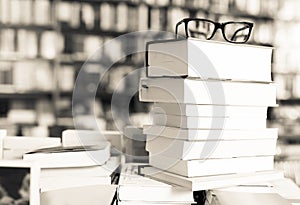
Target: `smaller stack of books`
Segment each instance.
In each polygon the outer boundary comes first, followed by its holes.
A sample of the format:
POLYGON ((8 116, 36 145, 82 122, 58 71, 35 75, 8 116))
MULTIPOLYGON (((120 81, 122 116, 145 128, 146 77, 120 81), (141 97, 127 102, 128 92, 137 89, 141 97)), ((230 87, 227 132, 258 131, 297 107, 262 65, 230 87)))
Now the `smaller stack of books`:
POLYGON ((63 145, 38 149, 23 154, 23 160, 33 162, 41 166, 40 185, 41 192, 45 193, 51 191, 81 187, 101 185, 111 185, 117 176, 117 172, 121 162, 120 156, 111 156, 111 143, 105 140, 100 133, 93 133, 93 131, 80 131, 70 130, 63 133, 63 145), (81 139, 79 138, 84 136, 87 138, 81 139), (79 137, 79 133, 84 135, 79 137), (103 140, 96 140, 100 138, 103 140))
POLYGON ((267 108, 271 106, 276 106, 276 87, 271 81, 271 62, 272 48, 246 45, 225 43, 188 38, 183 40, 175 40, 147 43, 147 58, 148 78, 142 79, 140 83, 140 100, 146 102, 154 102, 153 117, 153 125, 144 127, 144 132, 147 136, 146 150, 149 151, 149 164, 154 167, 145 168, 145 174, 149 175, 150 171, 154 172, 150 177, 188 187, 194 190, 214 188, 221 186, 233 185, 241 182, 270 179, 280 177, 282 173, 273 172, 274 159, 277 137, 277 129, 270 129, 266 128, 267 108), (197 181, 202 183, 195 185, 197 181))
POLYGON ((147 177, 144 177, 138 174, 138 166, 144 166, 147 164, 137 163, 127 163, 122 166, 122 168, 119 181, 117 199, 119 205, 130 205, 143 204, 147 205, 162 204, 166 205, 170 204, 175 205, 185 205, 194 203, 193 191, 192 192, 181 187, 172 186, 168 184, 156 181, 147 177))

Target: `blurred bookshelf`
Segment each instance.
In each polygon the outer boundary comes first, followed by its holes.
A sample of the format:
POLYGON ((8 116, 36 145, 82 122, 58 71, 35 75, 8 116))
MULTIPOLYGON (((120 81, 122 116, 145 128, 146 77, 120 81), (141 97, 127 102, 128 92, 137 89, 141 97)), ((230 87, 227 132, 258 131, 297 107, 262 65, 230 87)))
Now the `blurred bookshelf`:
MULTIPOLYGON (((269 45, 275 47, 273 58, 273 78, 278 85, 278 102, 280 106, 271 110, 269 116, 269 126, 280 127, 280 138, 289 141, 295 141, 300 133, 296 126, 300 120, 300 63, 297 56, 300 46, 298 38, 300 31, 300 15, 297 9, 300 3, 295 0, 255 0, 251 1, 245 0, 132 0, 125 1, 92 0, 0 0, 0 116, 5 123, 0 126, 6 128, 8 121, 14 127, 19 127, 15 119, 10 119, 16 111, 31 111, 37 114, 33 123, 42 129, 48 130, 48 135, 52 135, 50 127, 57 125, 68 127, 72 127, 72 92, 76 77, 85 60, 105 43, 113 38, 132 31, 147 30, 167 31, 172 32, 177 21, 185 17, 201 17, 220 21, 233 20, 243 20, 255 22, 254 32, 249 43, 257 45, 269 45), (48 120, 40 120, 38 116, 48 116, 48 120)), ((108 63, 115 62, 106 77, 105 84, 98 91, 96 103, 99 108, 97 116, 105 121, 110 121, 111 116, 109 104, 115 84, 119 81, 121 76, 143 65, 143 55, 131 56, 122 60, 123 46, 121 42, 114 47, 117 52, 101 51, 107 58, 108 63)), ((138 113, 148 112, 148 106, 141 106, 134 97, 131 112, 138 113)), ((103 62, 89 62, 88 66, 97 66, 101 67, 103 62)), ((108 123, 103 127, 109 129, 115 129, 114 124, 108 123)), ((17 134, 18 129, 12 130, 11 135, 17 134)))

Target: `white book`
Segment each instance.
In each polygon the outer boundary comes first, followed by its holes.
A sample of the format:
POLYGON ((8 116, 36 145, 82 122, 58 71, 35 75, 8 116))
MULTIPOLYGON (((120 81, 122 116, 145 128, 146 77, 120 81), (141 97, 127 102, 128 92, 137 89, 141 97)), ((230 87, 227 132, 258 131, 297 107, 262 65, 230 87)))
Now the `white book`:
POLYGON ((35 161, 39 163, 42 168, 75 167, 102 165, 109 159, 110 155, 110 143, 105 142, 100 146, 93 146, 89 147, 87 146, 83 147, 81 146, 64 148, 66 147, 58 147, 41 149, 31 152, 27 153, 23 155, 23 160, 30 161, 35 161))
POLYGON ((86 130, 76 130, 68 129, 62 132, 62 144, 64 147, 75 146, 88 146, 101 144, 104 142, 102 141, 107 141, 111 143, 111 146, 117 150, 122 150, 121 139, 121 133, 118 131, 114 131, 106 130, 102 131, 86 130))
POLYGON ((220 189, 215 189, 211 191, 212 193, 211 205, 222 205, 243 204, 247 204, 264 205, 268 204, 277 205, 292 205, 293 203, 287 199, 279 195, 272 187, 250 186, 234 186, 236 187, 232 187, 220 189))
POLYGON ((40 193, 40 200, 42 205, 81 205, 85 204, 92 205, 110 205, 113 200, 116 190, 116 185, 86 185, 88 186, 75 187, 71 187, 54 190, 51 190, 40 193))
POLYGON ((188 177, 192 177, 203 176, 224 174, 245 173, 249 172, 262 171, 273 170, 274 166, 274 156, 248 157, 239 157, 233 158, 215 159, 193 160, 181 160, 161 155, 155 155, 150 154, 149 160, 149 164, 155 167, 169 172, 188 177))
POLYGON ((272 83, 237 82, 231 81, 202 80, 196 79, 168 78, 143 78, 140 82, 140 86, 139 95, 140 101, 147 102, 164 102, 173 103, 196 104, 230 105, 262 106, 276 106, 276 85, 272 83))
POLYGON ((192 116, 197 117, 195 116, 204 117, 262 117, 267 118, 267 106, 237 106, 215 105, 198 105, 194 104, 166 103, 154 103, 152 110, 153 113, 160 113, 160 114, 164 113, 168 115, 175 115, 192 116))
POLYGON ((174 158, 186 160, 199 159, 227 158, 236 157, 265 156, 276 155, 276 139, 242 140, 206 141, 190 141, 180 140, 162 137, 155 137, 148 135, 146 146, 146 150, 148 151, 153 155, 161 155, 168 156, 174 158))
POLYGON ((57 137, 39 137, 21 136, 23 137, 17 136, 8 136, 4 138, 4 148, 7 149, 18 149, 25 148, 33 150, 36 149, 50 147, 60 146, 61 144, 61 138, 57 137))
POLYGON ((118 205, 191 205, 191 203, 172 203, 174 202, 170 203, 158 202, 154 203, 156 202, 152 202, 136 201, 118 201, 118 205))
POLYGON ((214 129, 216 130, 206 129, 190 129, 171 127, 151 125, 144 125, 143 133, 147 135, 158 136, 177 139, 192 141, 196 141, 219 140, 233 140, 256 139, 277 139, 278 135, 278 128, 256 129, 225 130, 221 130, 214 129))
POLYGON ((45 168, 41 169, 41 175, 40 173, 41 178, 58 177, 70 176, 75 177, 110 177, 114 171, 118 168, 120 164, 120 160, 119 157, 111 157, 104 165, 100 166, 77 167, 54 168, 45 168))
POLYGON ((39 185, 40 183, 40 188, 41 192, 45 192, 53 190, 63 189, 68 188, 81 187, 95 185, 110 185, 111 183, 111 177, 107 176, 100 177, 90 176, 83 177, 73 176, 62 176, 60 177, 48 177, 40 178, 39 185))
POLYGON ((209 41, 205 41, 193 38, 189 38, 184 40, 175 40, 152 42, 148 43, 147 61, 145 65, 148 65, 148 75, 153 77, 170 76, 176 76, 199 77, 205 79, 211 78, 216 79, 251 80, 249 81, 271 81, 271 65, 272 47, 267 47, 225 43, 226 42, 209 41))
POLYGON ((118 194, 118 201, 135 201, 151 203, 159 202, 168 203, 194 203, 193 193, 188 190, 181 188, 183 187, 174 186, 164 183, 139 175, 138 174, 138 166, 143 166, 147 164, 135 163, 126 163, 122 168, 122 169, 119 181, 118 194))
POLYGON ((21 136, 23 137, 15 136, 8 136, 3 139, 3 158, 6 159, 22 159, 23 154, 27 153, 27 152, 42 148, 53 147, 60 146, 61 144, 61 139, 59 138, 51 137, 47 138, 41 137, 35 137, 21 136))
POLYGON ((187 116, 171 115, 158 114, 154 113, 153 116, 153 124, 156 125, 174 127, 184 128, 199 129, 262 129, 266 128, 266 117, 261 118, 255 117, 202 117, 191 117, 187 116))
POLYGON ((243 184, 250 183, 269 181, 274 180, 281 179, 284 177, 283 172, 277 171, 264 171, 247 173, 235 174, 216 175, 200 177, 190 177, 190 178, 171 173, 163 171, 159 169, 152 167, 146 167, 142 169, 142 174, 151 178, 162 182, 180 186, 184 187, 192 191, 206 190, 226 187, 243 184))

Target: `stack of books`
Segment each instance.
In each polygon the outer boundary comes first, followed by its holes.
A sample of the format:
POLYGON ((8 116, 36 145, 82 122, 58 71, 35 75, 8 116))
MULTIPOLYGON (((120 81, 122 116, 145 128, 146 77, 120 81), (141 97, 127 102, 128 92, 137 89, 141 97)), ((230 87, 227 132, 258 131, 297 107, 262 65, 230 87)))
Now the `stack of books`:
POLYGON ((144 174, 163 181, 187 187, 193 190, 202 190, 225 186, 229 186, 241 183, 272 179, 282 177, 282 173, 273 172, 273 163, 276 147, 277 135, 277 129, 270 129, 266 128, 267 110, 268 106, 276 106, 276 87, 271 81, 271 64, 272 48, 268 47, 224 43, 211 41, 204 41, 190 38, 182 40, 175 40, 147 43, 146 61, 148 78, 141 79, 140 86, 140 100, 144 102, 154 102, 153 117, 153 125, 144 127, 144 132, 147 136, 146 149, 149 153, 149 164, 154 167, 144 168, 144 174))
POLYGON ((51 168, 42 168, 40 176, 40 186, 41 192, 47 192, 57 190, 73 188, 78 187, 82 187, 102 185, 111 185, 117 176, 118 168, 120 164, 120 157, 110 157, 105 164, 101 165, 86 166, 70 167, 61 167, 57 168, 53 167, 51 168))

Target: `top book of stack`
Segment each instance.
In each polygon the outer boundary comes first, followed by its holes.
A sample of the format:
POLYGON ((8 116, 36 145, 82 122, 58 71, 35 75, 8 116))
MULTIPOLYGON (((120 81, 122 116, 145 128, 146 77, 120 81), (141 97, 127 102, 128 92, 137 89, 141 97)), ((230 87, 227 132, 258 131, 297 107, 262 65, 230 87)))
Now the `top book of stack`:
POLYGON ((198 39, 189 38, 182 40, 172 40, 148 42, 147 46, 146 59, 147 73, 148 77, 171 77, 175 76, 188 77, 195 77, 205 79, 215 79, 247 81, 270 82, 271 80, 271 69, 272 47, 259 46, 224 43, 225 42, 207 41, 200 40, 198 39))

